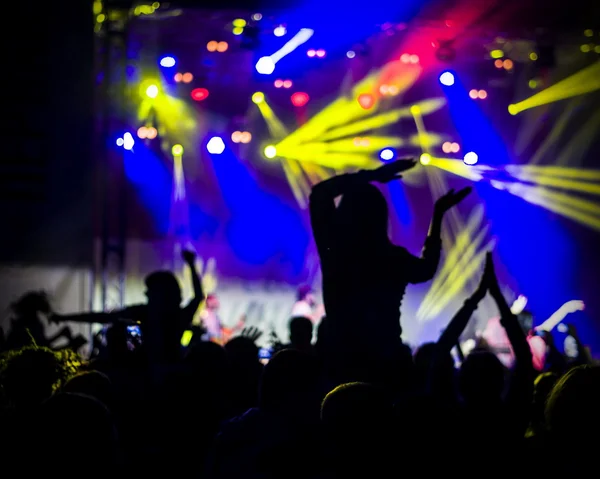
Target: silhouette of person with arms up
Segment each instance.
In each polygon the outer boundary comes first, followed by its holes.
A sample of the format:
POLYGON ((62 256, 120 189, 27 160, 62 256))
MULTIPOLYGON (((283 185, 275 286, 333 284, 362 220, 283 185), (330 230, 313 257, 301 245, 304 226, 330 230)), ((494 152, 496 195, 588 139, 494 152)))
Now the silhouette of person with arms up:
POLYGON ((414 167, 417 163, 412 160, 399 160, 373 170, 335 176, 314 186, 310 198, 310 213, 313 232, 320 258, 323 276, 323 298, 329 326, 326 341, 331 354, 347 356, 367 354, 387 360, 396 355, 401 343, 400 306, 407 285, 422 283, 432 279, 437 269, 441 251, 441 225, 445 213, 464 199, 472 189, 466 188, 457 192, 451 190, 436 202, 428 236, 421 257, 412 256, 405 248, 394 245, 388 237, 388 207, 385 197, 373 183, 384 184, 401 178, 400 173, 414 167), (336 199, 341 196, 341 200, 336 208, 336 199))
POLYGON ((197 310, 204 298, 201 281, 195 266, 195 253, 188 251, 182 251, 182 257, 190 269, 193 284, 194 296, 187 305, 182 307, 181 289, 175 276, 170 271, 156 271, 147 276, 145 280, 146 288, 147 304, 131 305, 120 311, 66 315, 54 315, 50 318, 55 322, 64 321, 111 324, 122 322, 140 324, 144 344, 152 350, 161 350, 167 361, 177 360, 180 353, 180 343, 183 332, 190 326, 197 310))

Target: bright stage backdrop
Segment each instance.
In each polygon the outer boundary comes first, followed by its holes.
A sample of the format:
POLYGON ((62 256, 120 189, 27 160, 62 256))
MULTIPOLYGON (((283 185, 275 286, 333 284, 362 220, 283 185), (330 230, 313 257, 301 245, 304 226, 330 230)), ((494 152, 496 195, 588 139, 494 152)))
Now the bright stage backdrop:
MULTIPOLYGON (((523 294, 540 323, 568 300, 584 300, 588 308, 571 316, 586 340, 598 349, 600 299, 596 293, 598 254, 600 171, 596 169, 599 149, 598 57, 590 46, 599 32, 583 32, 556 40, 551 48, 525 37, 498 34, 493 17, 484 21, 473 3, 459 1, 443 22, 430 20, 415 8, 388 15, 399 21, 381 21, 382 14, 356 21, 345 17, 336 22, 298 12, 271 17, 253 12, 140 11, 130 26, 128 79, 130 120, 110 141, 122 154, 128 185, 128 220, 129 226, 127 302, 143 301, 143 276, 155 268, 174 268, 186 284, 178 252, 183 246, 196 249, 208 289, 221 295, 224 322, 234 324, 242 313, 248 313, 249 323, 284 336, 296 286, 307 283, 320 287, 319 263, 311 236, 306 203, 310 185, 338 173, 375 167, 400 156, 420 157, 422 163, 402 180, 383 188, 390 205, 390 232, 393 240, 417 255, 425 238, 435 199, 449 189, 474 185, 474 194, 446 219, 443 236, 445 256, 437 276, 430 284, 410 287, 401 312, 407 342, 415 344, 434 339, 479 280, 485 251, 494 250, 509 301, 523 294)), ((492 303, 484 302, 469 332, 495 314, 492 303)))

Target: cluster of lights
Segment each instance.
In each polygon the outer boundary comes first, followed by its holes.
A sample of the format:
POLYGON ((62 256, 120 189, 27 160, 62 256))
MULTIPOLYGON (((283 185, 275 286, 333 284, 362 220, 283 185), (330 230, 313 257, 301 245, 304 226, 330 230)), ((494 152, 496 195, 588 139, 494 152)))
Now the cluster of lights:
POLYGON ((307 52, 307 56, 311 58, 324 58, 326 55, 326 51, 323 49, 316 49, 318 50, 313 49, 309 49, 307 52))
POLYGON ((369 139, 367 138, 359 137, 355 137, 353 140, 353 145, 357 147, 369 147, 370 143, 369 139))
MULTIPOLYGON (((496 59, 494 63, 495 67, 499 69, 504 69, 508 71, 512 70, 514 67, 514 63, 512 60, 508 59, 503 60, 501 59, 496 59)), ((536 57, 537 59, 537 54, 536 57)))
MULTIPOLYGON (((580 46, 580 48, 581 52, 585 53, 594 52, 600 54, 600 45, 597 45, 593 43, 587 43, 580 46)), ((585 38, 592 38, 594 35, 594 31, 591 29, 587 29, 583 31, 585 38)))
POLYGON ((182 82, 183 83, 191 83, 193 80, 193 74, 189 72, 185 72, 187 73, 176 73, 174 77, 174 81, 178 83, 182 82))
POLYGON ((123 147, 126 150, 132 150, 135 143, 132 134, 128 132, 124 133, 124 134, 122 138, 118 138, 116 141, 117 146, 123 147))
POLYGON ((384 84, 379 87, 379 91, 382 96, 395 96, 399 94, 400 92, 399 88, 395 85, 390 85, 384 84))
POLYGON ((156 128, 149 126, 151 127, 142 126, 137 130, 137 134, 140 139, 153 139, 157 137, 158 133, 156 128))
POLYGON ((202 101, 206 99, 209 95, 209 91, 205 88, 196 88, 192 90, 190 94, 193 100, 196 101, 202 101))
POLYGON ((414 54, 411 54, 405 53, 401 55, 400 60, 402 63, 407 64, 418 64, 420 60, 418 55, 414 54))
POLYGON ((295 92, 295 93, 291 95, 290 100, 291 98, 291 103, 296 107, 302 107, 306 105, 310 99, 309 95, 307 93, 303 92, 295 92))
POLYGON ((287 89, 291 88, 293 84, 291 80, 287 79, 286 80, 278 79, 277 78, 274 83, 275 88, 283 88, 287 89))
POLYGON ((285 35, 286 35, 287 31, 286 27, 283 25, 278 25, 278 26, 274 28, 273 34, 277 37, 281 37, 285 35))
MULTIPOLYGON (((243 32, 247 24, 246 20, 242 19, 236 19, 232 22, 233 28, 232 33, 235 35, 241 35, 243 32)), ((261 15, 259 14, 254 14, 257 15, 261 15)))
POLYGON ((218 41, 212 40, 207 43, 206 47, 209 52, 217 52, 222 53, 227 51, 229 46, 227 42, 225 41, 218 41))
POLYGON ((158 2, 154 2, 150 5, 140 5, 136 6, 133 12, 134 15, 137 16, 146 15, 150 15, 154 13, 159 7, 160 9, 160 3, 158 2))
POLYGON ((160 59, 160 66, 167 68, 175 67, 176 63, 176 59, 171 56, 166 56, 160 59))
POLYGON ((251 142, 252 138, 252 136, 250 132, 244 131, 236 131, 231 134, 231 139, 233 143, 238 143, 247 144, 251 142))
POLYGON ((486 91, 482 90, 472 89, 469 93, 469 97, 474 100, 479 99, 486 99, 488 95, 486 91))
POLYGON ((442 151, 445 153, 458 153, 460 150, 460 146, 458 143, 454 142, 444 142, 442 146, 442 151))

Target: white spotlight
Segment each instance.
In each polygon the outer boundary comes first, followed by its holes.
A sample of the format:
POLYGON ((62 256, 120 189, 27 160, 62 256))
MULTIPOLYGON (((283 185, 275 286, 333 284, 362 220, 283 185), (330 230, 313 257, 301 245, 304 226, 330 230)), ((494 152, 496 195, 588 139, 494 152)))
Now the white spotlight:
POLYGON ((130 150, 134 147, 135 142, 131 133, 127 132, 126 132, 123 137, 123 148, 126 150, 130 150))
POLYGON ((273 33, 274 33, 275 36, 280 37, 284 36, 287 32, 286 26, 280 25, 275 28, 273 33))
POLYGON ((478 155, 474 152, 469 152, 464 155, 463 162, 467 165, 471 166, 477 164, 478 160, 478 155))
POLYGON ((275 63, 271 57, 267 56, 260 58, 257 62, 255 67, 257 72, 260 74, 268 75, 273 73, 275 69, 275 63))
POLYGON ((210 154, 222 154, 225 149, 225 144, 221 137, 212 137, 209 141, 206 146, 207 150, 210 154))

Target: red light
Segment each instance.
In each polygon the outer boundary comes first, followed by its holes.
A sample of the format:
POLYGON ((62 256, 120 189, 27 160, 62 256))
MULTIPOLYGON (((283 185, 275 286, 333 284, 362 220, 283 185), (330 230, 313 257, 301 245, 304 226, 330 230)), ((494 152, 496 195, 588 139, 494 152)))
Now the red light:
POLYGON ((206 99, 209 95, 209 91, 207 89, 203 88, 196 88, 191 91, 191 96, 193 100, 198 101, 202 101, 206 99))
POLYGON ((307 93, 301 92, 297 92, 291 95, 291 100, 292 104, 296 107, 301 107, 307 104, 309 100, 309 96, 307 93))
POLYGON ((284 88, 288 89, 292 87, 292 81, 290 80, 287 80, 283 81, 283 88, 284 88))
POLYGON ((479 90, 478 95, 479 99, 486 99, 488 95, 486 91, 484 90, 479 90))
POLYGON ((276 79, 274 83, 275 88, 280 88, 282 87, 284 83, 281 79, 276 79))
POLYGON ((364 109, 368 109, 372 108, 375 102, 373 95, 369 94, 360 94, 357 99, 360 106, 364 109))

